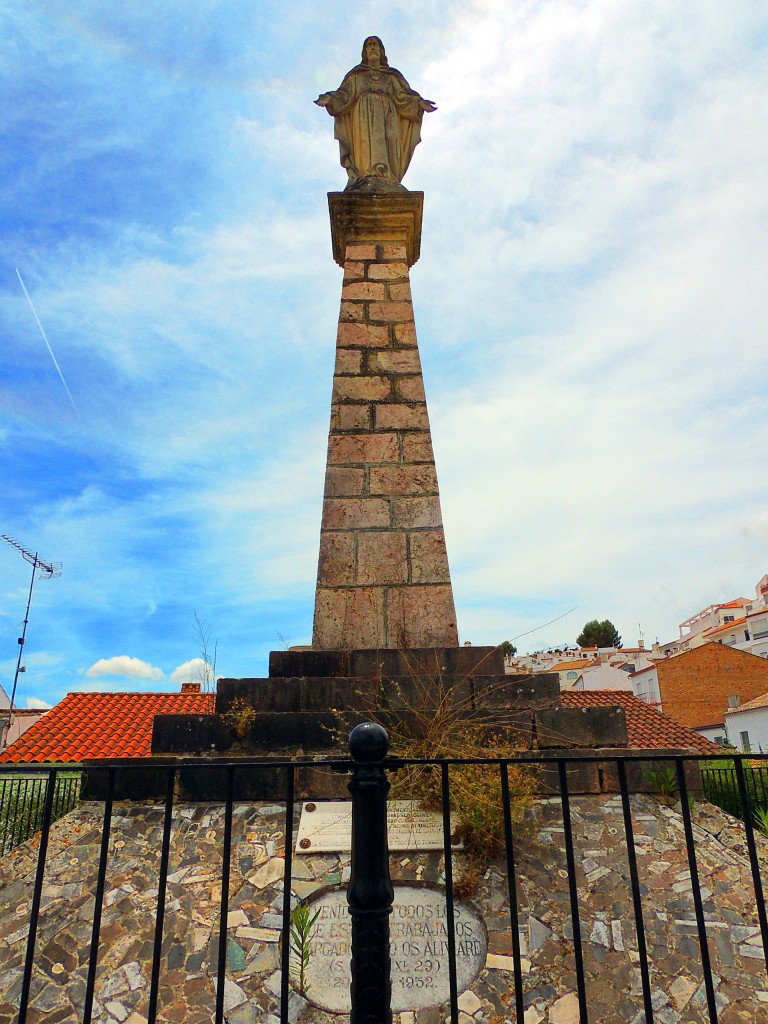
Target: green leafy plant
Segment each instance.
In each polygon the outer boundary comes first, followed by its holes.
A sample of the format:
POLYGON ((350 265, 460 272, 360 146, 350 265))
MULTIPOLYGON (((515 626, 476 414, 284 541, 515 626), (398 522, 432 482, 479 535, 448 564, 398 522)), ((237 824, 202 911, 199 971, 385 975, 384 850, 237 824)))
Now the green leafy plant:
POLYGON ((674 767, 668 766, 662 766, 648 771, 646 777, 652 791, 655 795, 674 798, 678 792, 678 782, 677 773, 674 767))
POLYGON ((763 836, 768 837, 768 806, 760 806, 753 810, 752 815, 753 825, 763 836))
POLYGON ((308 904, 300 902, 292 911, 290 917, 290 945, 297 958, 291 969, 297 982, 298 991, 302 995, 308 995, 310 986, 306 979, 306 971, 310 961, 312 949, 311 943, 312 931, 321 911, 312 912, 308 904))

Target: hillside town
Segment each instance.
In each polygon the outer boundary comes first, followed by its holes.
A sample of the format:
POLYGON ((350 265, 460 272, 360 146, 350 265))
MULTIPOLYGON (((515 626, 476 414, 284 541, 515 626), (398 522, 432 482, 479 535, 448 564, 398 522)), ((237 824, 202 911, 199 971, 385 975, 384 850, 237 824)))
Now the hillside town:
POLYGON ((641 639, 636 647, 570 647, 505 658, 506 670, 510 674, 557 673, 561 691, 626 691, 720 746, 731 746, 743 754, 768 751, 768 574, 764 574, 755 586, 754 598, 737 597, 707 606, 679 624, 679 637, 665 643, 654 642, 648 650, 641 639))

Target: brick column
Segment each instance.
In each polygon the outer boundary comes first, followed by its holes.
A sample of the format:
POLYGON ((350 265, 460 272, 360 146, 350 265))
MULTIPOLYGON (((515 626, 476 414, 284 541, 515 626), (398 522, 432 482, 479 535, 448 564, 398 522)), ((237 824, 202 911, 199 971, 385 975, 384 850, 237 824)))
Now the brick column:
POLYGON ((408 193, 391 196, 355 196, 330 194, 335 256, 345 269, 338 330, 314 620, 313 648, 329 650, 406 647, 457 646, 458 636, 427 411, 411 301, 409 267, 416 259, 420 231, 421 194, 408 193))

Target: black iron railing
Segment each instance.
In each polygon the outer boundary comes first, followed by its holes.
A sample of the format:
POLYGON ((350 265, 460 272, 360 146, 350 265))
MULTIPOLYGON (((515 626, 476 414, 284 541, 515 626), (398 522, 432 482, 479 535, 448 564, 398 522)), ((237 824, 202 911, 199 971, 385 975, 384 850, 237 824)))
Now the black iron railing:
MULTIPOLYGON (((701 769, 704 791, 708 800, 735 816, 744 819, 745 807, 741 797, 737 772, 733 764, 714 763, 704 764, 701 769)), ((768 767, 756 766, 752 764, 753 754, 746 761, 742 762, 745 785, 751 810, 762 809, 768 810, 768 767)))
MULTIPOLYGON (((701 978, 700 1017, 714 1024, 719 1020, 717 981, 712 966, 712 894, 703 888, 699 862, 701 838, 693 818, 692 799, 701 799, 698 770, 706 775, 708 759, 665 754, 625 757, 600 753, 576 758, 530 755, 508 759, 466 759, 406 762, 387 757, 387 739, 380 727, 365 725, 352 741, 353 759, 328 759, 323 761, 213 762, 195 764, 195 771, 210 780, 222 826, 216 840, 221 860, 217 914, 211 923, 217 936, 209 1019, 221 1024, 226 1020, 232 862, 249 840, 241 827, 243 795, 260 772, 280 781, 280 792, 272 797, 271 814, 277 806, 282 817, 281 839, 272 838, 275 856, 282 854, 282 895, 278 894, 281 942, 278 960, 279 982, 271 991, 279 1001, 280 1024, 289 1024, 292 1015, 291 926, 298 773, 308 768, 350 773, 353 806, 351 875, 347 891, 352 923, 351 1002, 353 1024, 390 1024, 389 927, 392 897, 386 834, 386 804, 389 771, 420 764, 439 768, 443 810, 443 850, 437 851, 444 881, 445 921, 454 922, 457 899, 454 894, 455 839, 449 814, 454 776, 463 765, 483 765, 496 776, 503 801, 503 850, 496 862, 503 878, 509 925, 509 987, 505 997, 509 1019, 523 1024, 532 985, 529 963, 521 946, 520 921, 525 865, 521 855, 522 832, 511 814, 510 769, 525 766, 542 778, 540 801, 556 816, 563 847, 559 860, 551 852, 554 888, 555 862, 564 881, 562 904, 567 908, 567 928, 559 938, 571 975, 580 1024, 628 1019, 597 1014, 590 998, 591 966, 586 963, 585 902, 586 896, 583 839, 574 829, 574 820, 583 821, 589 798, 575 793, 573 779, 583 777, 584 765, 600 766, 601 800, 613 801, 627 883, 627 928, 633 931, 633 969, 638 970, 637 1019, 648 1024, 669 1019, 658 1012, 654 976, 660 969, 657 934, 649 942, 648 889, 638 865, 638 844, 646 839, 648 797, 636 796, 649 771, 662 766, 673 773, 675 788, 673 812, 693 907, 693 920, 682 922, 696 942, 691 971, 701 978)), ((19 877, 3 874, 3 886, 13 885, 13 908, 25 932, 17 957, 7 935, 4 954, 9 988, 0 994, 0 1017, 23 1024, 41 1019, 41 1005, 54 1005, 56 985, 75 984, 67 971, 40 960, 43 944, 49 940, 51 894, 45 883, 50 858, 58 857, 66 819, 53 828, 62 769, 46 767, 27 772, 39 783, 42 805, 37 850, 22 847, 17 853, 29 857, 29 888, 22 900, 19 877), (15 1017, 2 1009, 13 1002, 15 1017)), ((146 761, 132 764, 88 766, 89 786, 100 790, 100 800, 77 813, 90 813, 89 850, 94 851, 92 902, 86 915, 81 902, 76 916, 88 920, 88 941, 77 952, 83 977, 67 996, 84 1024, 103 1017, 99 995, 115 968, 102 924, 116 852, 115 823, 127 811, 117 798, 132 773, 147 773, 146 761)), ((179 913, 178 898, 169 899, 172 839, 179 822, 178 784, 186 767, 171 764, 153 768, 154 778, 164 777, 164 794, 153 810, 161 827, 157 865, 151 869, 156 888, 151 941, 137 970, 144 972, 146 993, 136 1012, 152 1023, 165 1017, 166 975, 177 976, 169 962, 168 915, 179 913)), ((744 884, 750 886, 751 913, 762 947, 753 946, 768 973, 768 935, 761 858, 750 812, 741 824, 745 852, 744 884)), ((444 971, 449 976, 443 1011, 458 1024, 460 992, 457 977, 457 933, 448 926, 444 971)), ((735 785, 743 808, 752 808, 756 794, 748 780, 753 758, 732 757, 735 785)), ((0 768, 0 788, 7 782, 7 771, 0 768)))
MULTIPOLYGON (((0 858, 41 830, 49 777, 20 772, 16 769, 12 774, 0 776, 0 858)), ((69 812, 76 806, 79 799, 82 772, 58 772, 55 779, 52 810, 52 820, 56 820, 69 812)))

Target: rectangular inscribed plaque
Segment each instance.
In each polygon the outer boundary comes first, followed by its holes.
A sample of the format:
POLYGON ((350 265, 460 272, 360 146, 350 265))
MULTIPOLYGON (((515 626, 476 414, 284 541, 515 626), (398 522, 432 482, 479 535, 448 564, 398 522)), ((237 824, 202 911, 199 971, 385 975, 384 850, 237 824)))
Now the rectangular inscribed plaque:
MULTIPOLYGON (((309 854, 317 852, 343 852, 351 850, 351 824, 352 806, 351 801, 321 801, 303 803, 295 850, 300 854, 309 854)), ((439 812, 425 811, 409 800, 395 800, 387 803, 388 838, 390 850, 400 851, 443 850, 443 831, 442 816, 439 812)), ((457 841, 452 843, 453 849, 462 849, 462 844, 457 841)), ((453 816, 451 824, 453 834, 456 822, 453 816)))

